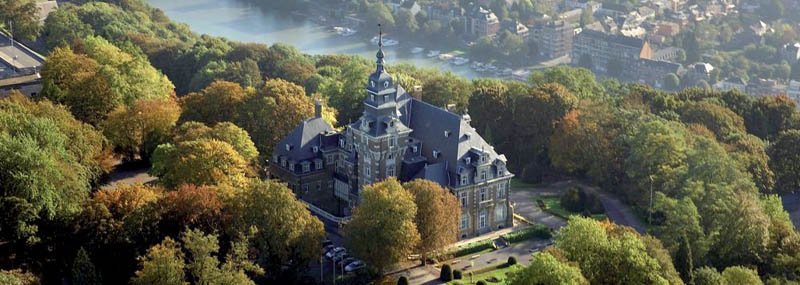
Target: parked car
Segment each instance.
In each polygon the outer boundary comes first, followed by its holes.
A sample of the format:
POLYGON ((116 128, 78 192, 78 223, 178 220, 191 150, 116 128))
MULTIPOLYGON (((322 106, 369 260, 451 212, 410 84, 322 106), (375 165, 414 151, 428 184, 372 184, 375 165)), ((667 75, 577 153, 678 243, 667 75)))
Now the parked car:
POLYGON ((335 248, 335 245, 328 245, 323 247, 323 253, 327 253, 331 251, 331 250, 335 248))
POLYGON ((346 266, 358 260, 354 257, 345 257, 347 258, 343 258, 339 263, 340 266, 346 266))
POLYGON ((364 262, 360 260, 356 260, 345 267, 345 271, 348 272, 352 272, 361 269, 365 267, 365 263, 364 262))
POLYGON ((330 259, 336 256, 336 255, 345 254, 343 253, 347 250, 345 248, 341 247, 336 247, 326 253, 326 257, 330 259))
POLYGON ((337 263, 342 260, 351 256, 346 253, 343 254, 334 256, 334 258, 332 260, 337 263))

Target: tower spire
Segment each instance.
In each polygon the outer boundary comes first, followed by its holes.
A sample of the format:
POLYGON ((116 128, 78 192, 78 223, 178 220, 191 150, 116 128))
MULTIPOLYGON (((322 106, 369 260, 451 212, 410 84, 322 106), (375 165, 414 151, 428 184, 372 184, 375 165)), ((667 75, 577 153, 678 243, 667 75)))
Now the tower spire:
POLYGON ((377 68, 376 73, 379 74, 383 72, 384 72, 384 63, 385 65, 384 58, 384 53, 382 49, 383 45, 382 29, 382 25, 378 23, 379 30, 378 45, 379 49, 376 56, 377 58, 377 68))

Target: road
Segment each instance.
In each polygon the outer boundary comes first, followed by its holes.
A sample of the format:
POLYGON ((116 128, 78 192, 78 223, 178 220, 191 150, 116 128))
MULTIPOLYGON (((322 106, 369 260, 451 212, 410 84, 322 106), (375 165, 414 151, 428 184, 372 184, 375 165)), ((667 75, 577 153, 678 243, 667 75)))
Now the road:
POLYGON ((569 188, 573 186, 577 186, 597 196, 605 208, 607 216, 613 221, 618 224, 632 227, 640 233, 644 233, 646 229, 644 225, 635 214, 630 207, 621 202, 620 200, 602 191, 596 187, 590 186, 570 180, 553 183, 544 187, 537 187, 513 189, 511 195, 515 205, 514 212, 536 223, 544 224, 555 230, 567 224, 564 220, 548 214, 541 211, 535 201, 535 197, 543 195, 557 195, 569 188))
POLYGON ((102 189, 115 189, 120 185, 141 184, 145 184, 156 180, 157 177, 150 176, 148 172, 150 168, 148 165, 144 165, 140 163, 130 163, 122 164, 121 162, 117 162, 113 171, 109 175, 109 182, 106 184, 101 186, 102 189))

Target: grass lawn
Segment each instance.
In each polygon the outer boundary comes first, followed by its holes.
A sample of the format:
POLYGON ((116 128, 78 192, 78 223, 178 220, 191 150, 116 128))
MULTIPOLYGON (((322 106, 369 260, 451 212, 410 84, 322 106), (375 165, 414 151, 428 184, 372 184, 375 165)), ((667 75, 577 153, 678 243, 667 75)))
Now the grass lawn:
MULTIPOLYGON (((572 215, 580 215, 581 213, 572 212, 562 207, 560 201, 560 196, 543 196, 536 198, 542 200, 545 204, 547 206, 547 210, 552 213, 564 217, 568 217, 572 215)), ((606 214, 595 214, 590 217, 597 220, 606 220, 606 214)))
POLYGON ((529 188, 534 188, 538 187, 547 186, 544 184, 535 184, 527 183, 517 178, 512 178, 511 183, 511 187, 512 189, 529 188))
POLYGON ((480 280, 485 280, 489 284, 505 284, 508 277, 507 273, 513 272, 519 270, 524 267, 520 265, 508 266, 504 266, 506 262, 501 262, 503 263, 487 266, 495 268, 494 270, 486 271, 487 267, 481 268, 474 270, 464 272, 461 280, 453 280, 447 284, 470 284, 469 272, 482 272, 484 273, 474 274, 473 277, 473 281, 476 282, 480 280), (500 281, 494 283, 487 280, 493 277, 500 281))

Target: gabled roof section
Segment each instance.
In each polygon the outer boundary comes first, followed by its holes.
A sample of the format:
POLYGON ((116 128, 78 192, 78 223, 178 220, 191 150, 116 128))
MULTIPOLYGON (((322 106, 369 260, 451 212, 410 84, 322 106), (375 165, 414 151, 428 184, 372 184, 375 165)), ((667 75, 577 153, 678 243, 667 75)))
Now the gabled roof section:
POLYGON ((323 134, 335 131, 330 125, 321 118, 316 117, 305 120, 276 145, 274 151, 279 156, 285 156, 287 159, 299 162, 317 157, 320 154, 312 152, 314 147, 322 148, 322 138, 323 134), (287 151, 287 145, 290 145, 287 151))

